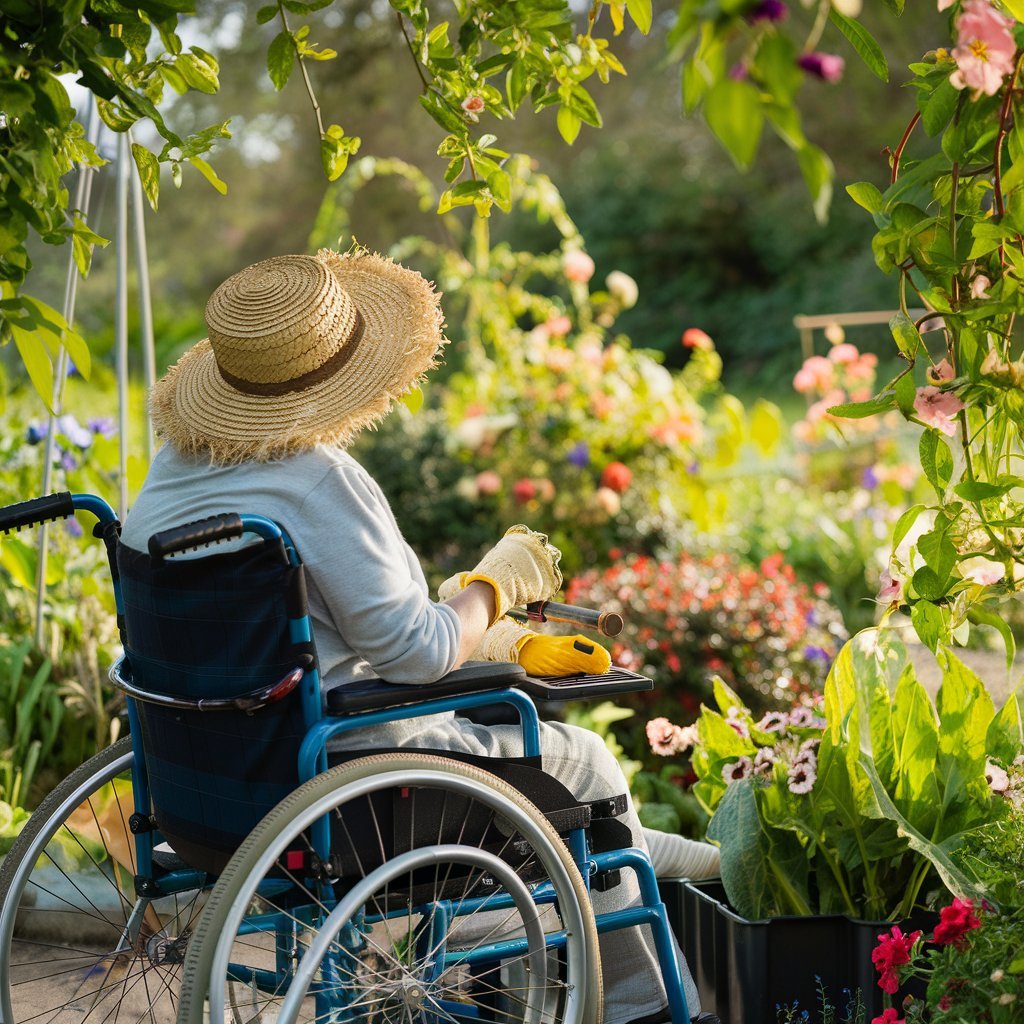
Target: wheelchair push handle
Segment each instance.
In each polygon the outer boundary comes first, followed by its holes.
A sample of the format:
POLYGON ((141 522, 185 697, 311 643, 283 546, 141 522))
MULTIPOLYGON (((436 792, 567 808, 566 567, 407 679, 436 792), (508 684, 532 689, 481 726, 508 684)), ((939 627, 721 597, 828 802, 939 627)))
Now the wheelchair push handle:
POLYGON ((522 620, 559 622, 594 630, 607 637, 615 637, 621 632, 624 624, 622 616, 617 613, 548 601, 540 601, 527 604, 525 611, 514 608, 509 614, 522 620))
POLYGON ((74 515, 75 506, 71 492, 64 491, 51 494, 10 505, 0 510, 0 531, 4 532, 15 531, 47 521, 65 518, 74 515))
POLYGON ((238 513, 226 513, 212 516, 153 534, 148 541, 149 554, 155 561, 160 561, 168 555, 209 544, 241 537, 244 531, 243 519, 238 513))

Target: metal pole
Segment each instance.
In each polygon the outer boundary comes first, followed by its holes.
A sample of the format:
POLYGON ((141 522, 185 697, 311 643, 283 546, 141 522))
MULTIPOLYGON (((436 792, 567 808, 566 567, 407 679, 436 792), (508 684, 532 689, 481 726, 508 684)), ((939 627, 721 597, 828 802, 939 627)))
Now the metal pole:
POLYGON ((119 433, 120 471, 118 514, 122 522, 127 514, 128 406, 129 399, 128 382, 128 326, 127 317, 128 255, 127 232, 130 159, 127 133, 121 133, 118 138, 116 203, 117 211, 115 242, 117 261, 117 273, 115 311, 116 362, 119 404, 119 433))
MULTIPOLYGON (((42 494, 48 494, 52 488, 53 464, 56 446, 56 423, 63 410, 64 391, 68 372, 68 351, 61 346, 57 355, 47 434, 44 443, 42 494)), ((39 527, 37 553, 35 643, 40 650, 43 645, 44 620, 43 611, 45 602, 48 555, 48 524, 44 522, 39 527)), ((73 246, 70 247, 62 314, 69 328, 73 326, 79 277, 75 264, 73 246)), ((74 206, 87 221, 94 175, 92 168, 83 165, 78 168, 74 206)), ((95 146, 97 142, 101 123, 92 96, 88 94, 85 107, 87 141, 95 146)))
MULTIPOLYGON (((141 340, 147 397, 156 380, 153 319, 145 226, 145 217, 142 184, 138 174, 131 175, 139 293, 141 340)), ((154 435, 148 407, 144 414, 145 430, 145 447, 147 463, 152 461, 154 453, 154 435)), ((130 144, 133 138, 129 130, 128 139, 130 144)))

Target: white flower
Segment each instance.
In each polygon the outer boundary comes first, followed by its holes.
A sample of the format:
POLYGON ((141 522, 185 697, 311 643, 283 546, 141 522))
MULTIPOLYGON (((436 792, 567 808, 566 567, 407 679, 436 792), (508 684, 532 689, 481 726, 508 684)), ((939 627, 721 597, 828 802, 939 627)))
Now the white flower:
POLYGON ((816 780, 816 759, 812 761, 801 760, 793 764, 788 773, 788 787, 791 792, 798 795, 802 795, 811 791, 816 780))
POLYGON ((989 761, 985 767, 985 777, 991 791, 997 794, 1005 794, 1009 787, 1009 779, 1005 770, 989 761))
POLYGON ((815 725, 815 717, 812 709, 802 706, 797 706, 790 711, 789 718, 789 724, 798 728, 807 728, 815 725))
POLYGON ((1005 568, 1002 564, 981 556, 975 556, 964 560, 960 564, 960 570, 964 579, 968 579, 981 586, 988 586, 997 583, 1004 577, 1005 568))
POLYGON ((831 323, 824 328, 824 335, 831 345, 835 346, 843 343, 845 339, 845 333, 842 327, 836 323, 831 323))
POLYGON ((722 773, 724 780, 728 785, 741 780, 749 776, 753 770, 753 763, 748 756, 742 756, 738 761, 726 764, 722 769, 722 773))
POLYGON ((726 720, 728 725, 734 729, 741 738, 748 739, 750 734, 748 724, 741 716, 740 710, 736 706, 732 706, 727 710, 726 720))
POLYGON ((774 747, 763 747, 757 751, 753 764, 755 773, 764 776, 770 776, 774 765, 776 761, 776 753, 774 747))
POLYGON ((768 711, 757 724, 757 728, 762 731, 784 733, 789 723, 789 718, 786 712, 776 711, 768 711))
POLYGON ((632 308, 637 302, 639 293, 636 281, 629 275, 621 271, 613 270, 606 276, 606 285, 609 292, 621 305, 625 309, 632 308))
POLYGON ((835 10, 846 17, 853 18, 859 17, 862 10, 862 0, 832 0, 832 5, 835 10))
POLYGON ((1000 995, 996 1001, 1001 1005, 1008 1005, 1014 1002, 1016 998, 1016 994, 1012 992, 1005 992, 1000 995))
POLYGON ((1005 972, 1001 969, 997 969, 992 972, 990 976, 990 980, 995 983, 1001 982, 1005 976, 1005 972))

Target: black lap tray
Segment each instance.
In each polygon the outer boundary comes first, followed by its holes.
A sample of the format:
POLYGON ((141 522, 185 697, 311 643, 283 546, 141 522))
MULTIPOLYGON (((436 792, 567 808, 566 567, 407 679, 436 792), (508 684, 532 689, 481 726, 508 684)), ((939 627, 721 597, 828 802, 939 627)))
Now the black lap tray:
POLYGON ((529 677, 517 684, 519 688, 535 699, 555 701, 600 698, 620 693, 649 691, 654 689, 654 680, 614 665, 609 672, 600 675, 576 674, 557 677, 529 677))
POLYGON ((328 691, 326 697, 327 708, 333 714, 348 714, 427 701, 436 698, 515 687, 522 688, 528 677, 518 664, 486 662, 468 662, 433 683, 410 685, 399 685, 376 679, 344 685, 328 691))

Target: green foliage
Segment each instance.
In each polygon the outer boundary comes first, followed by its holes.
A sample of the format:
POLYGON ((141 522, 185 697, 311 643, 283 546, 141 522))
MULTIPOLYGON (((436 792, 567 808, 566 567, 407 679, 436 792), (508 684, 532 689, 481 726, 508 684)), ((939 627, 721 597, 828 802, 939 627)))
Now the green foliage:
MULTIPOLYGON (((894 406, 906 419, 924 426, 919 460, 937 498, 926 510, 934 525, 908 554, 892 557, 892 572, 903 584, 895 603, 908 609, 920 639, 934 650, 939 643, 964 642, 973 621, 992 622, 1001 599, 1019 589, 1024 559, 1018 531, 1024 510, 1016 467, 1024 426, 1018 397, 1022 373, 1013 338, 1014 319, 1024 306, 1019 285, 1024 202, 1024 150, 1014 97, 1020 71, 1020 60, 995 75, 991 88, 980 90, 947 49, 937 49, 909 66, 918 108, 892 158, 891 184, 883 193, 867 182, 849 186, 852 198, 873 216, 877 230, 872 245, 877 266, 887 273, 898 273, 901 311, 891 323, 895 346, 908 368, 867 404, 894 406), (911 301, 930 310, 915 320, 907 303, 911 301), (919 122, 927 139, 912 135, 919 122)), ((1009 20, 998 31, 1012 51, 1021 28, 1009 20)), ((959 7, 949 22, 956 40, 962 15, 959 7)), ((1009 3, 1003 6, 1019 21, 1024 11, 1009 3)), ((846 406, 838 414, 857 415, 846 406)))
POLYGON ((156 161, 170 162, 180 175, 181 161, 197 162, 227 130, 223 124, 183 138, 168 127, 159 111, 165 85, 181 93, 193 88, 207 93, 218 88, 216 58, 195 45, 185 52, 175 30, 180 16, 194 11, 192 0, 144 0, 131 7, 88 0, 70 0, 43 6, 20 2, 5 5, 3 30, 0 34, 0 127, 4 153, 0 165, 0 279, 4 287, 0 309, 0 340, 13 338, 43 401, 50 402, 56 346, 64 345, 84 372, 88 366, 83 343, 55 312, 27 295, 17 295, 31 267, 27 243, 32 232, 47 244, 73 243, 76 262, 82 275, 88 272, 93 246, 107 243, 88 228, 78 211, 69 210, 69 193, 61 178, 75 167, 98 167, 104 162, 85 136, 59 75, 72 73, 95 96, 100 117, 115 132, 126 132, 141 119, 148 118, 166 142, 157 158, 137 145, 132 148, 149 200, 155 209, 158 191, 156 161), (164 51, 152 60, 147 48, 155 32, 164 51))
POLYGON ((845 913, 858 918, 905 918, 911 913, 928 878, 935 876, 956 896, 979 898, 987 886, 972 862, 953 855, 973 831, 1007 818, 1009 802, 990 788, 991 761, 998 750, 1024 751, 1014 723, 1020 715, 1015 693, 998 716, 981 682, 948 651, 939 652, 943 679, 935 706, 916 678, 901 644, 871 630, 851 639, 835 661, 825 687, 824 720, 810 712, 766 715, 758 721, 723 683, 716 687, 717 712, 705 706, 697 723, 698 743, 691 762, 699 778, 693 792, 713 817, 707 834, 721 844, 723 879, 731 902, 743 916, 754 919, 780 913, 845 913))

